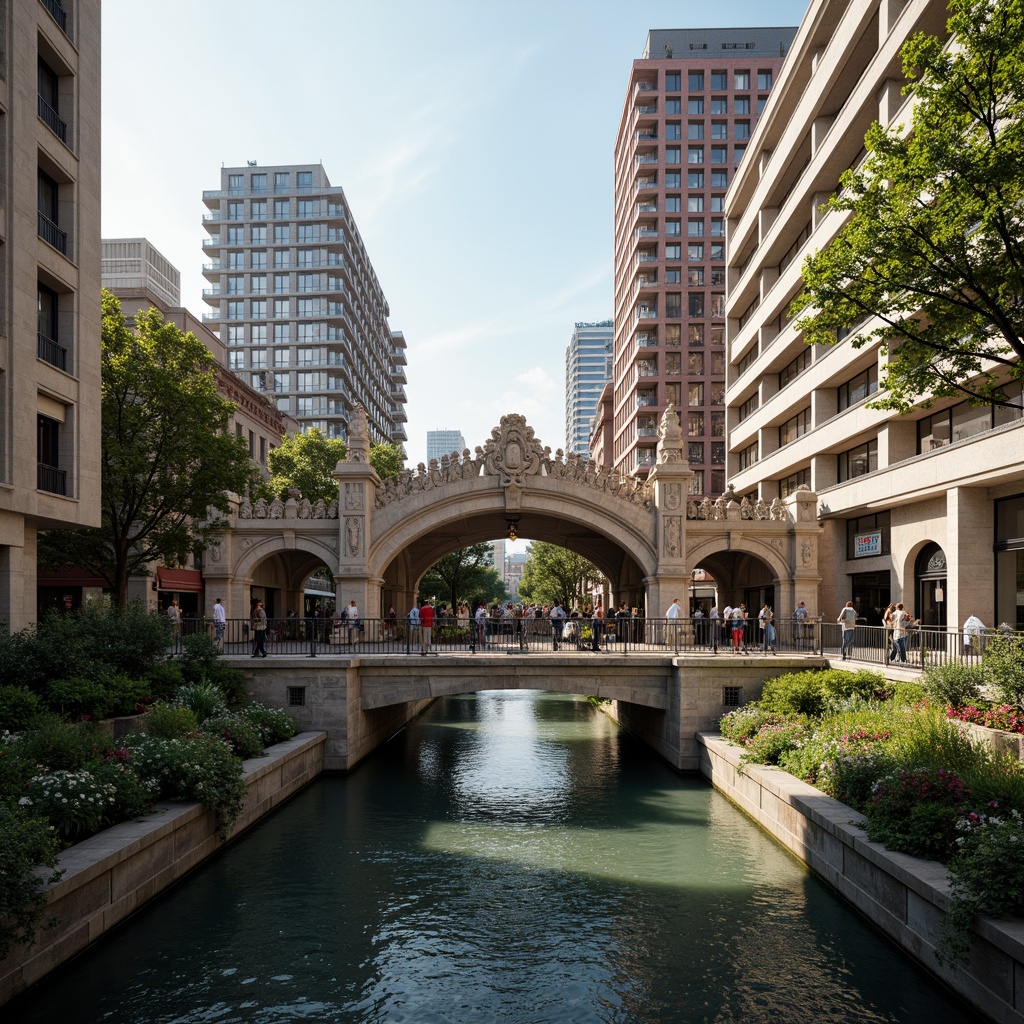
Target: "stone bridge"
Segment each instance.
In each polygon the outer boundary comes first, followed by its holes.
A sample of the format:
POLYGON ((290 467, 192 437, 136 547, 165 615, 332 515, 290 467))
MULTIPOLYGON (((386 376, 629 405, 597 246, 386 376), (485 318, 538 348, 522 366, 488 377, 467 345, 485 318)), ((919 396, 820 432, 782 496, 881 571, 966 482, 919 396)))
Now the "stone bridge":
POLYGON ((204 567, 209 605, 221 596, 229 618, 247 617, 252 590, 278 596, 268 602, 270 614, 283 616, 288 608, 301 609, 304 584, 314 570, 327 566, 334 576, 337 603, 356 601, 363 615, 376 618, 393 606, 402 613, 410 606, 423 573, 442 556, 472 544, 507 536, 512 526, 520 536, 565 546, 591 560, 608 579, 612 600, 641 608, 648 616, 659 617, 674 598, 685 599, 694 568, 706 568, 717 582, 721 600, 739 602, 745 587, 774 587, 776 607, 791 610, 802 599, 813 614, 818 606, 820 528, 815 494, 805 489, 769 505, 736 500, 731 491, 716 501, 691 499, 687 492, 692 473, 685 458, 685 442, 674 407, 668 408, 660 424, 657 460, 645 482, 596 467, 593 463, 543 446, 520 414, 505 415, 484 445, 402 472, 397 479, 382 481, 370 464, 366 416, 358 407, 351 421, 346 459, 337 465, 338 498, 312 504, 294 491, 286 501, 241 501, 228 526, 208 551, 204 567))

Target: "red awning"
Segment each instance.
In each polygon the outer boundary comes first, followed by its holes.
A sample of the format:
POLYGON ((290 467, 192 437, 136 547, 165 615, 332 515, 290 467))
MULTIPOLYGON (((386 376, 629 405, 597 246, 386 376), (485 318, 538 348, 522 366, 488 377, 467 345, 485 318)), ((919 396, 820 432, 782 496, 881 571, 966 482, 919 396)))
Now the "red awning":
POLYGON ((157 569, 157 590, 184 592, 201 592, 203 588, 203 583, 201 571, 192 569, 171 569, 162 567, 157 569))
POLYGON ((56 587, 66 586, 71 587, 93 587, 109 589, 111 584, 102 577, 91 575, 81 568, 73 567, 63 567, 57 570, 37 569, 37 586, 56 587))

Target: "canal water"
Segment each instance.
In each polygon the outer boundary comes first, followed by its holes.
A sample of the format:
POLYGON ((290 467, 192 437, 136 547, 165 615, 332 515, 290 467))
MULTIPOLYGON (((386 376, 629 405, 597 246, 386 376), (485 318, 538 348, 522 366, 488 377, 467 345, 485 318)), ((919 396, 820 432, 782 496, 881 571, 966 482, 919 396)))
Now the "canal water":
POLYGON ((583 700, 542 692, 494 691, 440 701, 350 775, 323 778, 26 998, 0 1011, 6 1024, 290 1024, 294 1022, 445 1024, 596 1022, 606 1024, 914 1022, 944 1024, 978 1020, 701 779, 678 775, 583 700))

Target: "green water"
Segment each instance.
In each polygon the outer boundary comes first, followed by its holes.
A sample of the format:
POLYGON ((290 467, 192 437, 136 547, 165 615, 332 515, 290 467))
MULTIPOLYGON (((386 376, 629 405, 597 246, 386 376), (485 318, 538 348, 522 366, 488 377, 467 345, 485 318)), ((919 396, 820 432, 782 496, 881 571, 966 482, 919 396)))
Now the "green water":
POLYGON ((324 778, 26 998, 0 1012, 6 1024, 102 1021, 131 1024, 338 1022, 450 1022, 597 1022, 639 1024, 687 1022, 915 1022, 942 1024, 977 1020, 701 779, 679 776, 584 701, 542 692, 498 691, 442 700, 349 776, 324 778))

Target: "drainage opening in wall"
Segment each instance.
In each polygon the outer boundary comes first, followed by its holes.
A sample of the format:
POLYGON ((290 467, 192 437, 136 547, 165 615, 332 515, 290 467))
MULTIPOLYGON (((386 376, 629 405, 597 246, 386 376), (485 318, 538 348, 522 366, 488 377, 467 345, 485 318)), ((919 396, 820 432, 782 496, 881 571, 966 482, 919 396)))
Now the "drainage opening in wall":
POLYGON ((306 687, 290 687, 287 687, 287 702, 288 706, 305 706, 306 702, 306 687))
POLYGON ((727 707, 739 707, 741 702, 742 687, 736 686, 725 686, 722 691, 722 706, 727 707))

